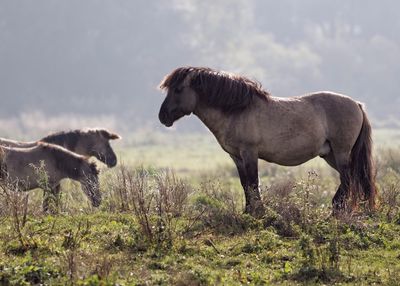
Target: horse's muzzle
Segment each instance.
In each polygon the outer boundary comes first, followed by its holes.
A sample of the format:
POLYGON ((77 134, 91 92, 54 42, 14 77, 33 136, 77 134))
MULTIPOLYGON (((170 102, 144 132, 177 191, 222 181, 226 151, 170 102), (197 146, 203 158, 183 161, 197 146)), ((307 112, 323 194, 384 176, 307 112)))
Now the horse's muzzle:
POLYGON ((111 168, 116 166, 117 164, 117 160, 116 156, 112 156, 111 158, 107 158, 104 162, 107 166, 107 167, 111 168))
POLYGON ((167 122, 163 123, 166 127, 171 127, 173 124, 173 122, 167 122))
POLYGON ((173 124, 173 122, 169 117, 166 111, 162 109, 161 109, 159 113, 159 121, 164 125, 167 127, 171 127, 173 124))

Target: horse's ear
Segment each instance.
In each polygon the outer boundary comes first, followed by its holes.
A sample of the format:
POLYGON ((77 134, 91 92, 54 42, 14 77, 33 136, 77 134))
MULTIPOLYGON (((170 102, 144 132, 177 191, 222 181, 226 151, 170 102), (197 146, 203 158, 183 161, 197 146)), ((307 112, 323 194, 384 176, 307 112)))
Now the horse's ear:
POLYGON ((119 135, 115 133, 112 133, 106 130, 101 130, 100 132, 105 138, 109 140, 114 140, 121 139, 123 138, 119 135))
POLYGON ((123 138, 119 135, 115 133, 110 133, 108 138, 111 140, 114 140, 121 139, 123 138))

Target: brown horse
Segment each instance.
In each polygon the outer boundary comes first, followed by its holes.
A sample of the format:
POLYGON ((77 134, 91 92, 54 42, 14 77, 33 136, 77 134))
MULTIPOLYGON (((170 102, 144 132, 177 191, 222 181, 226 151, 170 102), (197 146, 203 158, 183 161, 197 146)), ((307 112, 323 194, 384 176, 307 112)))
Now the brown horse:
POLYGON ((37 141, 29 142, 23 142, 0 138, 0 146, 25 148, 34 147, 40 142, 45 142, 61 146, 78 154, 90 157, 93 156, 110 167, 114 167, 117 163, 117 158, 113 150, 110 145, 109 140, 121 139, 121 137, 104 129, 90 129, 86 130, 76 130, 51 134, 37 141))
POLYGON ((101 195, 99 187, 98 172, 95 163, 89 162, 87 158, 67 150, 59 146, 45 143, 39 143, 35 146, 30 148, 22 148, 0 147, 2 156, 1 165, 2 174, 1 179, 23 191, 26 191, 37 188, 45 188, 51 190, 58 186, 63 178, 67 178, 81 182, 82 188, 94 207, 98 207, 101 202, 101 195))
POLYGON ((181 117, 193 113, 206 125, 215 136, 222 148, 231 156, 237 167, 241 183, 245 192, 246 204, 245 211, 255 216, 262 216, 264 209, 260 198, 258 172, 258 158, 274 163, 287 166, 299 165, 317 156, 321 157, 332 167, 339 172, 341 183, 332 201, 334 213, 345 209, 352 210, 356 201, 360 199, 368 200, 371 210, 375 205, 375 189, 373 163, 371 153, 371 126, 361 104, 346 96, 330 92, 318 92, 299 97, 285 98, 273 97, 256 82, 242 76, 200 67, 181 67, 168 74, 159 85, 161 89, 167 90, 167 95, 160 108, 159 121, 168 127, 181 117))

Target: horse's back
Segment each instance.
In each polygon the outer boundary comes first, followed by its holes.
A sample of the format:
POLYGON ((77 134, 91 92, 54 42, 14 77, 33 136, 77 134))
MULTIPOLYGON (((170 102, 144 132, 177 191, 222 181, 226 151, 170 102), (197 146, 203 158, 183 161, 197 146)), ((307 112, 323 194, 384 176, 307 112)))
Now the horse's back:
POLYGON ((333 113, 331 112, 337 113, 344 112, 359 111, 359 104, 361 104, 350 97, 346 95, 341 94, 328 91, 319 91, 321 92, 316 92, 308 94, 300 98, 312 103, 315 107, 316 106, 323 108, 326 113, 333 113))
POLYGON ((28 148, 33 147, 38 143, 34 142, 24 142, 8 139, 4 138, 0 138, 0 146, 10 147, 23 148, 28 148))
POLYGON ((266 123, 264 127, 259 129, 260 135, 262 139, 259 145, 259 152, 260 158, 283 165, 297 165, 303 163, 316 156, 324 156, 329 153, 332 146, 341 150, 345 150, 349 153, 360 132, 362 124, 363 118, 362 112, 357 102, 346 96, 330 92, 317 92, 302 96, 290 98, 273 98, 265 107, 262 111, 263 121, 266 123))
POLYGON ((260 158, 272 162, 282 165, 292 166, 301 164, 321 154, 327 136, 325 115, 322 109, 318 107, 305 97, 282 98, 278 97, 271 97, 271 99, 266 105, 260 105, 258 117, 261 117, 258 131, 259 135, 262 139, 258 145, 260 158))

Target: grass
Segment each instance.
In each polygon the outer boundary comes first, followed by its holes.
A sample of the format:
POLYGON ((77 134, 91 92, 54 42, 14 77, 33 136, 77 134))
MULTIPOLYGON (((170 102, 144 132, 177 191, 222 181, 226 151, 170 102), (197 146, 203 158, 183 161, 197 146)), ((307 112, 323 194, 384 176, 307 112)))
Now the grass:
MULTIPOLYGON (((263 184, 262 192, 267 214, 259 221, 243 213, 243 194, 233 164, 211 136, 197 135, 142 134, 130 138, 118 148, 122 164, 115 168, 102 170, 101 181, 103 201, 99 209, 92 208, 76 183, 64 181, 60 212, 55 215, 44 215, 41 210, 41 190, 30 191, 29 203, 25 204, 25 194, 11 192, 7 201, 1 193, 0 201, 0 285, 264 285, 397 285, 400 278, 400 151, 393 143, 391 150, 377 142, 377 154, 379 161, 378 180, 381 204, 377 212, 368 216, 361 212, 338 220, 330 216, 330 203, 338 182, 336 175, 318 159, 296 168, 288 168, 262 163, 260 173, 263 184), (166 171, 172 165, 175 171, 166 171)), ((375 140, 380 143, 389 133, 384 130, 382 137, 375 140)))
POLYGON ((169 285, 194 285, 223 284, 227 285, 248 284, 256 285, 277 284, 325 283, 341 282, 343 286, 367 283, 387 284, 399 278, 399 240, 382 235, 381 228, 387 228, 396 233, 400 230, 397 225, 383 224, 367 231, 367 238, 364 242, 358 230, 346 225, 337 236, 341 248, 338 252, 338 266, 333 266, 330 261, 332 255, 328 249, 332 240, 322 243, 310 239, 300 244, 301 238, 281 237, 273 227, 264 228, 260 225, 239 234, 217 234, 207 231, 194 237, 177 237, 170 249, 159 249, 153 244, 142 242, 136 222, 131 215, 98 212, 90 215, 80 215, 73 217, 47 217, 37 218, 31 221, 40 231, 35 240, 35 245, 22 253, 11 241, 6 244, 0 265, 1 272, 0 279, 5 285, 20 285, 32 283, 44 283, 48 285, 82 284, 87 285, 144 285, 148 284, 169 285), (314 260, 302 252, 314 252, 314 260), (80 242, 75 246, 69 241, 75 239, 80 242), (71 257, 74 257, 75 266, 71 266, 71 257), (44 231, 42 227, 56 225, 44 231))

